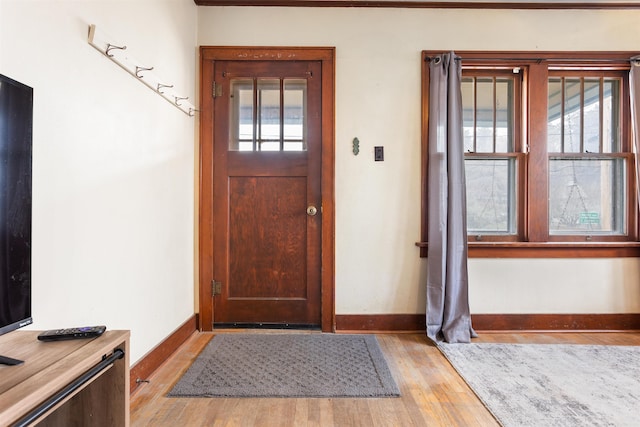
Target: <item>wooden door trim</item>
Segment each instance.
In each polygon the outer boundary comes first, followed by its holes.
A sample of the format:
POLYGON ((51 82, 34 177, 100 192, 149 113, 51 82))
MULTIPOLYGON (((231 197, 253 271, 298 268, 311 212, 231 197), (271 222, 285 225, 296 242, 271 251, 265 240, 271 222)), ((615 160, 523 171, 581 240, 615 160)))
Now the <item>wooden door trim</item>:
POLYGON ((212 301, 213 259, 214 228, 212 210, 204 207, 212 205, 213 179, 213 143, 215 122, 212 92, 213 67, 215 61, 232 60, 246 61, 259 60, 265 61, 294 60, 317 61, 321 62, 322 72, 322 100, 321 197, 322 201, 321 232, 321 328, 323 332, 335 332, 335 200, 334 196, 335 174, 335 82, 335 47, 249 47, 204 46, 200 48, 200 112, 199 207, 198 256, 199 268, 199 330, 211 330, 213 323, 212 301))

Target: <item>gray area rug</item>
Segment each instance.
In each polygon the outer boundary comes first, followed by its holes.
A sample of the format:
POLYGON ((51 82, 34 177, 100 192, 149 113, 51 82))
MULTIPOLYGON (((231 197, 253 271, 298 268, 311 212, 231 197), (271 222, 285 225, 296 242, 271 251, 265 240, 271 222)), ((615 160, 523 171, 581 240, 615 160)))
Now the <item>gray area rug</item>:
POLYGON ((469 344, 443 344, 438 347, 486 406, 504 427, 545 426, 640 426, 640 347, 616 346, 533 344, 505 344, 473 343, 469 344))
POLYGON ((168 397, 385 397, 400 396, 399 390, 390 372, 375 336, 371 335, 339 335, 319 334, 240 334, 216 335, 209 343, 169 393, 168 397))

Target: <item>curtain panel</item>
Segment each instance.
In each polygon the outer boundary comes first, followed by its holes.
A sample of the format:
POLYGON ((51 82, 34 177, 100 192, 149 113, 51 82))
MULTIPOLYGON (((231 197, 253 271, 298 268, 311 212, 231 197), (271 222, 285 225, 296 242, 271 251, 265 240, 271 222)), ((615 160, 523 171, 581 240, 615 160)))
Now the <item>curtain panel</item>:
POLYGON ((435 342, 468 343, 475 334, 472 328, 468 299, 466 204, 466 188, 465 183, 461 83, 461 64, 454 51, 429 58, 429 117, 428 187, 428 258, 426 320, 428 337, 435 342))

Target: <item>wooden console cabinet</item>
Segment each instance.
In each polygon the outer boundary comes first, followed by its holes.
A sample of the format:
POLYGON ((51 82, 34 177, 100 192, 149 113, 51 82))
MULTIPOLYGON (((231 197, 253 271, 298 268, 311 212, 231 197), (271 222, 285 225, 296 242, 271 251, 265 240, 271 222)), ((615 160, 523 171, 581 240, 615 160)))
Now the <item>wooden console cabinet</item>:
POLYGON ((19 330, 0 336, 0 354, 25 361, 22 365, 12 366, 0 365, 0 426, 10 426, 19 422, 39 408, 52 406, 33 421, 40 426, 129 426, 129 331, 107 331, 98 338, 51 342, 41 342, 37 340, 38 331, 19 330), (50 398, 66 394, 58 404, 50 405, 50 398), (119 356, 123 352, 122 357, 107 364, 103 360, 110 360, 112 355, 119 356), (95 368, 105 364, 103 369, 95 368))

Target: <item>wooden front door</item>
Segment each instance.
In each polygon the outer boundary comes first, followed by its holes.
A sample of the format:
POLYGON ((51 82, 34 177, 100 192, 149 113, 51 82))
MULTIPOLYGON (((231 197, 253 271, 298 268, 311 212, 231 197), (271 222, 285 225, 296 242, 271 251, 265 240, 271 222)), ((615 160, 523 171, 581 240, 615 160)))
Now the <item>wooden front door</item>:
MULTIPOLYGON (((259 60, 218 59, 206 67, 208 75, 203 75, 203 85, 210 84, 212 124, 211 141, 202 140, 201 160, 211 166, 211 196, 201 195, 201 216, 211 219, 211 255, 205 262, 211 262, 211 300, 202 289, 209 286, 201 282, 201 297, 210 302, 201 303, 201 316, 204 321, 209 315, 205 306, 210 306, 212 324, 222 326, 244 326, 273 325, 293 327, 320 327, 323 323, 322 277, 323 229, 322 153, 323 149, 322 62, 315 60, 259 60), (206 143, 213 149, 209 154, 204 148, 206 143)), ((203 107, 202 115, 210 113, 203 107)))

